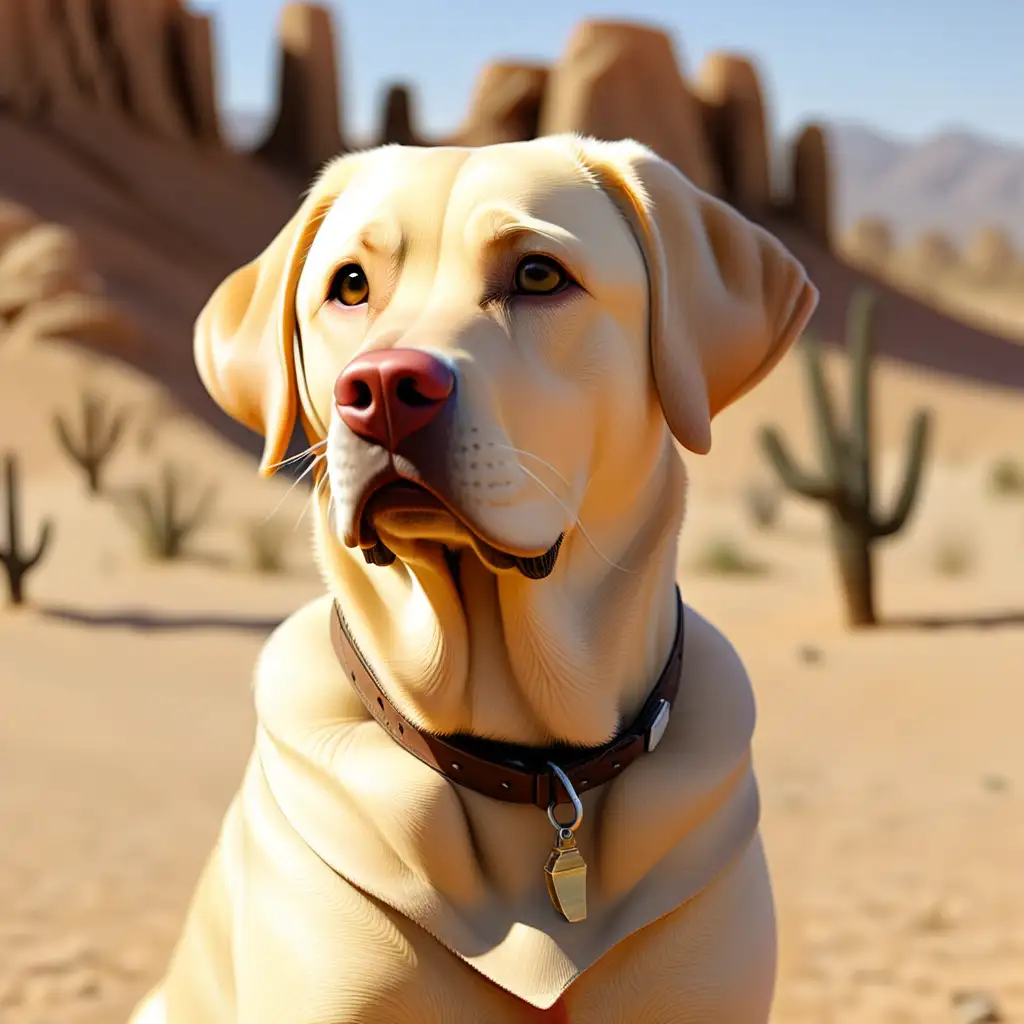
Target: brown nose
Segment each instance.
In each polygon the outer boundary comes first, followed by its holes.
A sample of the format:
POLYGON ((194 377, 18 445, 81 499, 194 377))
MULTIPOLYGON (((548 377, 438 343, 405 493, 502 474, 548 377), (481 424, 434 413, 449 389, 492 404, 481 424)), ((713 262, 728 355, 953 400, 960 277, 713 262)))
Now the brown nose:
POLYGON ((353 359, 337 378, 334 391, 336 405, 342 421, 356 434, 391 451, 404 439, 425 426, 434 419, 454 391, 455 379, 452 370, 441 360, 422 350, 405 348, 392 348, 368 352, 353 359))

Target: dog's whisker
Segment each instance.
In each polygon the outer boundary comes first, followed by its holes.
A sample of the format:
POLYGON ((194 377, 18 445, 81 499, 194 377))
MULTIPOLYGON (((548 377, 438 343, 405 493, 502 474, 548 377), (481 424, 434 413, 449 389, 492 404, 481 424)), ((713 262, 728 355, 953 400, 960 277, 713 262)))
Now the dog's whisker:
POLYGON ((326 458, 326 453, 321 453, 313 458, 310 464, 293 482, 286 492, 282 496, 277 505, 272 512, 265 517, 264 522, 265 523, 272 519, 280 510, 285 502, 294 490, 310 472, 314 470, 318 463, 326 458))
POLYGON ((275 470, 308 457, 315 454, 317 449, 321 448, 327 444, 327 439, 316 442, 303 451, 274 464, 270 464, 267 468, 271 470, 275 470))
POLYGON ((540 487, 562 508, 565 513, 573 518, 573 522, 596 555, 609 565, 610 567, 622 572, 631 574, 636 571, 620 565, 612 560, 602 552, 589 535, 578 515, 574 515, 565 503, 545 484, 531 471, 520 465, 520 469, 540 487))
POLYGON ((300 515, 293 526, 292 531, 294 533, 314 502, 319 501, 322 495, 322 489, 329 476, 328 472, 323 472, 312 488, 306 502, 300 515))
POLYGON ((293 525, 291 533, 293 533, 297 530, 299 525, 308 513, 313 502, 316 491, 315 485, 309 492, 300 512, 293 525))
POLYGON ((323 473, 317 482, 314 488, 314 495, 317 501, 321 499, 325 488, 327 489, 328 497, 332 497, 329 485, 329 477, 327 473, 323 473))
POLYGON ((499 444, 495 444, 494 447, 512 452, 517 455, 531 458, 551 471, 565 486, 567 490, 571 489, 570 483, 553 465, 534 453, 511 445, 499 444))

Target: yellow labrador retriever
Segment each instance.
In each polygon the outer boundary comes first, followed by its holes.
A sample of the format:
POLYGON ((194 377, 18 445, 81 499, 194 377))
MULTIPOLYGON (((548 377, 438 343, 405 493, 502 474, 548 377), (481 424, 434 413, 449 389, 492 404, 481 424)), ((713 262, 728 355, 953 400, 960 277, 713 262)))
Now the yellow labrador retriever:
POLYGON ((201 880, 167 975, 133 1018, 141 1024, 469 1024, 540 1021, 586 1024, 763 1024, 769 1016, 775 973, 775 924, 749 749, 755 712, 748 677, 728 640, 677 597, 676 546, 685 506, 685 473, 674 439, 695 454, 710 450, 712 417, 763 379, 801 332, 818 299, 802 268, 772 236, 704 193, 641 144, 562 136, 477 149, 388 147, 343 157, 325 168, 296 215, 260 257, 223 282, 197 321, 195 353, 204 384, 224 410, 265 437, 264 474, 280 464, 297 416, 309 437, 319 486, 315 538, 329 593, 291 616, 270 638, 256 667, 257 740, 246 775, 201 880))

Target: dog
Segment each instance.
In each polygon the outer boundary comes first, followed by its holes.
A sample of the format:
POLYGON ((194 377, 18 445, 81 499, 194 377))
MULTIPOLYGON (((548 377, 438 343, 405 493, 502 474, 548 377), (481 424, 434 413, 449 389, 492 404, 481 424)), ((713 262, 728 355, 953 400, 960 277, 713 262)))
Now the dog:
POLYGON ((254 678, 258 726, 251 761, 199 883, 166 975, 132 1017, 136 1024, 469 1024, 540 1021, 586 1024, 765 1024, 776 980, 776 927, 750 750, 755 715, 750 680, 729 640, 677 595, 677 537, 684 518, 686 479, 680 452, 708 453, 714 416, 763 380, 801 333, 818 300, 805 271, 781 243, 639 143, 565 135, 479 148, 387 146, 341 157, 323 169, 293 218, 257 259, 224 280, 196 321, 195 358, 206 389, 226 412, 265 438, 260 471, 267 476, 281 466, 298 420, 313 458, 315 541, 328 592, 287 619, 265 643, 254 678))

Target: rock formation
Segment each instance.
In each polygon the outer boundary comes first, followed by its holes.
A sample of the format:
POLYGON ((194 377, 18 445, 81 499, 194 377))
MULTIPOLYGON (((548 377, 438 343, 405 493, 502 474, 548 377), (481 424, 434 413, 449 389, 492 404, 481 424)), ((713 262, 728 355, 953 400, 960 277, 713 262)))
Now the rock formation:
MULTIPOLYGON (((171 185, 191 200, 176 210, 182 228, 201 237, 209 218, 216 215, 236 173, 258 178, 261 163, 291 188, 301 187, 326 161, 346 150, 334 25, 327 5, 291 1, 282 8, 279 22, 278 99, 272 127, 243 171, 233 166, 207 206, 201 179, 207 173, 181 154, 217 148, 220 138, 211 18, 190 11, 182 0, 0 0, 0 108, 48 127, 131 194, 164 212, 172 208, 171 185)), ((536 63, 497 62, 482 69, 463 125, 442 143, 481 145, 527 139, 554 132, 575 131, 610 139, 632 137, 651 146, 700 185, 757 217, 773 207, 768 120, 758 71, 750 59, 725 52, 709 55, 692 85, 683 75, 671 38, 662 30, 635 24, 596 20, 580 23, 553 69, 536 63)), ((829 239, 829 172, 823 139, 812 128, 799 142, 793 172, 793 200, 787 208, 818 238, 829 239)), ((387 93, 378 141, 428 145, 416 129, 411 87, 398 83, 387 93)))
POLYGON ((211 17, 182 10, 172 25, 169 37, 172 55, 172 67, 181 89, 182 100, 192 135, 202 142, 215 145, 222 139, 221 133, 214 40, 214 25, 211 17))
POLYGON ((414 127, 412 89, 409 85, 396 83, 390 86, 385 95, 383 108, 382 127, 378 141, 379 144, 395 144, 416 146, 424 144, 414 127))
POLYGON ((906 270, 925 279, 932 275, 939 275, 955 268, 959 262, 959 254, 953 242, 944 232, 937 230, 928 230, 919 235, 901 255, 906 270))
POLYGON ((121 71, 130 106, 138 120, 156 134, 175 141, 187 139, 190 133, 186 111, 186 92, 180 87, 184 84, 172 77, 170 37, 172 14, 181 14, 176 0, 170 3, 159 0, 107 0, 110 12, 110 35, 113 48, 122 57, 121 71))
POLYGON ((772 180, 767 120, 759 75, 750 59, 726 53, 712 53, 701 64, 697 79, 697 93, 704 105, 705 121, 710 147, 718 168, 723 194, 742 211, 765 212, 772 204, 772 180))
POLYGON ((72 341, 93 351, 126 359, 137 357, 140 341, 138 331, 124 313, 102 296, 69 292, 30 306, 11 326, 6 332, 0 332, 0 342, 7 351, 27 348, 40 342, 55 341, 72 341))
POLYGON ((281 14, 278 31, 280 50, 278 70, 278 97, 276 121, 267 139, 258 150, 259 155, 286 171, 308 177, 329 160, 344 151, 335 33, 330 12, 324 6, 293 2, 285 5, 281 14))
POLYGON ((831 250, 833 245, 832 216, 833 207, 831 169, 829 163, 827 137, 823 127, 812 124, 804 128, 797 139, 793 149, 791 168, 791 183, 790 212, 796 221, 808 234, 827 249, 831 250))
POLYGON ((794 148, 790 196, 782 202, 773 195, 770 129, 759 73, 751 59, 735 54, 713 53, 704 62, 692 87, 684 78, 669 34, 650 27, 620 22, 586 21, 578 25, 559 61, 550 69, 537 64, 499 63, 486 66, 477 82, 467 118, 447 143, 473 146, 528 139, 541 135, 574 131, 606 139, 635 138, 678 166, 695 184, 722 197, 755 218, 782 209, 827 247, 832 243, 830 168, 825 136, 818 126, 807 127, 794 148))
POLYGON ((19 27, 21 38, 15 42, 31 55, 30 76, 34 79, 35 93, 33 100, 36 107, 75 115, 88 101, 73 71, 75 66, 70 59, 69 48, 70 39, 66 22, 53 17, 53 10, 50 4, 32 3, 23 6, 19 27))
POLYGON ((462 126, 448 142, 456 145, 479 146, 532 139, 538 135, 541 109, 549 77, 548 67, 536 64, 499 62, 486 65, 477 79, 468 114, 462 126))
MULTIPOLYGON (((33 268, 4 277, 4 345, 26 338, 62 335, 121 356, 168 384, 185 405, 243 444, 248 439, 212 406, 196 376, 189 341, 195 316, 223 276, 258 253, 294 210, 302 184, 220 144, 211 20, 188 10, 182 0, 0 0, 0 191, 38 216, 0 207, 0 239, 22 235, 39 220, 47 227, 36 239, 52 239, 33 268), (106 299, 75 279, 74 260, 62 261, 72 247, 55 241, 69 230, 105 285, 106 299)), ((29 242, 23 239, 5 258, 10 262, 29 242)))
POLYGON ((964 257, 966 267, 979 283, 994 285, 1009 282, 1017 260, 1015 249, 1007 232, 998 226, 990 225, 982 228, 974 235, 967 247, 964 257))
POLYGON ((542 106, 539 130, 540 135, 574 131, 608 140, 631 137, 646 145, 681 169, 697 186, 721 195, 722 183, 704 128, 702 106, 685 81, 668 34, 642 25, 615 22, 585 21, 574 31, 560 60, 552 70, 542 106))
POLYGON ((868 269, 881 270, 889 263, 894 251, 894 241, 891 229, 885 221, 878 218, 865 217, 855 223, 843 240, 842 248, 845 254, 854 262, 868 269))
POLYGON ((40 222, 33 212, 23 205, 6 200, 0 200, 0 254, 2 254, 8 243, 26 232, 40 222))
POLYGON ((7 241, 0 251, 0 318, 12 322, 30 306, 71 291, 92 292, 99 284, 86 266, 83 253, 75 235, 66 228, 51 224, 35 224, 7 241))
POLYGON ((3 0, 0 4, 0 108, 62 124, 96 115, 114 115, 153 135, 178 142, 199 141, 216 142, 219 136, 215 91, 210 19, 185 10, 179 0, 3 0))
MULTIPOLYGON (((104 110, 115 111, 122 105, 127 105, 127 94, 123 79, 117 78, 116 69, 123 63, 116 58, 109 44, 109 19, 104 20, 104 8, 95 6, 87 0, 64 0, 65 22, 58 27, 64 30, 67 50, 75 60, 75 73, 82 96, 104 110)), ((59 24, 51 15, 52 28, 57 29, 59 24)))
POLYGON ((126 358, 134 354, 137 341, 136 333, 129 319, 104 297, 102 282, 89 266, 78 238, 64 226, 42 222, 29 210, 5 201, 0 204, 0 343, 6 348, 29 345, 40 339, 70 339, 126 358))
POLYGON ((25 44, 24 6, 11 0, 0 4, 0 107, 10 109, 23 116, 33 113, 37 105, 35 81, 25 44))

